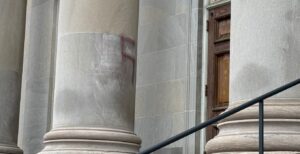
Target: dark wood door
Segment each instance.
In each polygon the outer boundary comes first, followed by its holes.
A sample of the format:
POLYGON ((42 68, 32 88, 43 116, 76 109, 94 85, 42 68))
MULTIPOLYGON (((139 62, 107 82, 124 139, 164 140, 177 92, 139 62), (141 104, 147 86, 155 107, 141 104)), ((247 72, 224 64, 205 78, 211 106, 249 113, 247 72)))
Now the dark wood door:
MULTIPOLYGON (((229 81, 230 47, 230 4, 229 4, 209 10, 208 31, 208 69, 207 92, 207 101, 208 120, 218 115, 222 112, 228 107, 229 99, 229 81)), ((214 137, 218 132, 216 124, 207 128, 207 141, 214 137)))

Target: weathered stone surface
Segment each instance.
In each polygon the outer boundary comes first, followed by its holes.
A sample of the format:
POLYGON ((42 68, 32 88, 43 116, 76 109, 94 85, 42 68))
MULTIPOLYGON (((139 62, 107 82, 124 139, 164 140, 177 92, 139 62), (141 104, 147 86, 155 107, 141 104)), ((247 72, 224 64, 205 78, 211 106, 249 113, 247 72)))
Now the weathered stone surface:
POLYGON ((97 153, 114 151, 115 150, 121 153, 133 153, 138 151, 139 147, 140 139, 132 134, 122 140, 122 134, 113 132, 110 128, 121 130, 133 131, 134 119, 135 78, 135 71, 136 47, 133 40, 117 35, 105 33, 75 33, 61 36, 59 40, 56 64, 56 70, 53 113, 53 130, 46 134, 45 139, 46 148, 41 153, 51 153, 54 151, 60 153, 66 149, 77 150, 81 153, 85 153, 91 150, 97 153), (92 129, 91 134, 88 133, 79 138, 81 127, 86 128, 85 130, 92 129), (54 134, 58 131, 55 129, 68 129, 63 133, 54 134), (97 128, 108 128, 104 132, 97 128), (105 138, 106 134, 113 138, 105 138), (135 138, 132 142, 130 138, 135 138), (79 145, 72 143, 77 142, 79 145))
POLYGON ((128 153, 132 154, 137 153, 140 146, 141 140, 135 135, 132 132, 114 129, 101 128, 81 127, 74 127, 70 128, 67 127, 63 128, 55 129, 45 135, 45 141, 46 147, 40 154, 74 154, 78 153, 89 154, 104 154, 108 153, 119 154, 128 153))
POLYGON ((19 145, 23 150, 25 154, 35 154, 43 149, 43 136, 50 129, 51 121, 52 91, 53 83, 54 59, 56 35, 55 35, 57 4, 57 0, 27 0, 26 26, 24 52, 24 53, 21 98, 20 121, 19 136, 18 141, 19 145))
POLYGON ((0 0, 0 153, 20 154, 23 151, 17 147, 18 126, 19 118, 19 106, 20 94, 21 72, 22 68, 23 48, 24 38, 25 20, 26 4, 26 0, 18 1, 20 0, 0 0))
POLYGON ((0 143, 5 144, 9 144, 16 145, 17 140, 18 124, 19 115, 18 112, 19 107, 20 85, 20 75, 18 72, 12 71, 0 71, 0 110, 1 108, 0 117, 0 143))
MULTIPOLYGON (((270 152, 279 151, 283 151, 287 152, 292 151, 300 151, 300 145, 299 147, 300 139, 300 112, 299 114, 300 106, 300 99, 270 99, 265 101, 265 129, 264 127, 265 138, 264 142, 265 146, 265 150, 270 152)), ((223 152, 230 152, 253 151, 258 151, 258 110, 258 106, 256 105, 238 113, 222 121, 218 126, 220 130, 219 135, 209 142, 206 146, 207 150, 214 153, 223 152)), ((229 109, 233 107, 232 105, 229 109)))
MULTIPOLYGON (((196 81, 201 77, 201 57, 202 53, 198 45, 202 38, 198 36, 198 30, 202 31, 201 23, 202 9, 202 1, 194 0, 140 0, 138 47, 137 74, 136 114, 135 117, 136 121, 135 130, 138 135, 142 138, 142 149, 144 149, 193 126, 200 121, 197 115, 200 109, 200 80, 196 81)), ((198 142, 200 138, 194 134, 188 137, 170 145, 157 153, 184 153, 189 154, 196 153, 199 146, 198 142)))
MULTIPOLYGON (((232 0, 231 5, 232 16, 231 25, 231 39, 230 92, 230 100, 229 109, 235 107, 248 100, 296 79, 300 76, 299 66, 300 51, 300 33, 299 22, 300 2, 296 0, 287 1, 283 0, 272 0, 268 1, 252 0, 232 0), (265 9, 267 5, 269 9, 265 9)), ((300 111, 300 101, 299 86, 296 86, 265 101, 265 151, 271 153, 300 153, 300 111)), ((258 151, 258 106, 253 106, 224 120, 218 126, 220 130, 218 135, 207 143, 206 150, 211 153, 249 153, 258 151)))
POLYGON ((138 0, 132 0, 123 1, 115 0, 105 0, 101 1, 95 0, 65 0, 60 2, 58 29, 58 39, 56 59, 55 84, 53 114, 53 129, 45 135, 45 147, 40 154, 70 154, 77 153, 90 154, 121 153, 137 153, 140 146, 140 139, 133 133, 134 123, 135 87, 136 57, 136 45, 138 6, 138 0))
MULTIPOLYGON (((232 64, 230 70, 230 89, 231 93, 230 96, 231 102, 238 102, 242 100, 250 99, 300 77, 300 71, 296 68, 300 67, 299 58, 300 60, 300 27, 299 27, 300 1, 294 0, 287 1, 283 0, 275 0, 265 1, 253 0, 255 1, 247 0, 244 1, 234 0, 231 2, 232 10, 231 55, 230 59, 232 64), (269 6, 270 9, 265 9, 265 6, 269 6)), ((299 93, 300 87, 299 86, 275 96, 277 98, 300 98, 299 93)))
POLYGON ((133 130, 134 118, 135 75, 135 62, 136 52, 135 43, 127 41, 123 42, 121 37, 113 34, 85 33, 75 33, 61 36, 59 40, 57 56, 55 86, 54 111, 53 128, 68 127, 78 127, 83 126, 96 127, 113 128, 125 130, 133 130), (132 60, 125 57, 123 54, 127 54, 133 58, 132 60), (126 51, 122 51, 122 43, 123 43, 126 51))
POLYGON ((83 0, 64 0, 60 2, 60 8, 59 18, 61 19, 59 25, 59 34, 67 33, 86 32, 105 32, 109 33, 122 34, 135 40, 137 39, 137 34, 138 10, 138 0, 83 0))

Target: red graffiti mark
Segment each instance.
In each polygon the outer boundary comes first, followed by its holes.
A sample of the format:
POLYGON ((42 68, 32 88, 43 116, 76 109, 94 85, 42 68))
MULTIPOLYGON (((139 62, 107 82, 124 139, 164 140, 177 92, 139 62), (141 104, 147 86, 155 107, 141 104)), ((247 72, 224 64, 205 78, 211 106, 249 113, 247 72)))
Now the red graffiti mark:
POLYGON ((124 59, 130 60, 133 64, 132 80, 132 83, 134 83, 135 69, 135 64, 136 60, 134 56, 135 55, 131 55, 128 53, 126 53, 126 47, 125 43, 129 43, 133 46, 135 45, 135 41, 134 40, 127 37, 125 37, 122 35, 120 36, 121 40, 121 50, 122 60, 126 60, 124 59))

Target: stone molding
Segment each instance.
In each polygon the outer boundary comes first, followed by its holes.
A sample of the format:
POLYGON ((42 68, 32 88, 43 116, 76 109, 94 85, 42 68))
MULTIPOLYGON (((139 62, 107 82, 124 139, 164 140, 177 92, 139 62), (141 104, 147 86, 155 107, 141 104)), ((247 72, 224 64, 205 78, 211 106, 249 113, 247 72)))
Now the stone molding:
POLYGON ((133 153, 137 153, 140 147, 141 139, 134 134, 132 132, 114 129, 98 128, 94 128, 75 127, 71 128, 67 128, 55 129, 46 134, 44 137, 45 149, 39 154, 72 154, 78 153, 91 154, 89 153, 98 154, 105 154, 107 153, 112 154, 133 153))
MULTIPOLYGON (((269 99, 265 101, 265 108, 264 106, 265 114, 265 150, 270 153, 299 153, 300 151, 300 99, 277 98, 275 99, 269 99)), ((223 153, 221 154, 230 153, 241 153, 245 154, 253 152, 258 150, 258 106, 254 105, 222 121, 218 124, 219 134, 214 138, 207 143, 206 147, 206 151, 210 153, 223 153)), ((229 110, 234 107, 246 101, 238 101, 240 102, 231 103, 235 105, 229 107, 228 111, 229 110)))
POLYGON ((232 2, 230 1, 232 0, 219 0, 221 1, 214 2, 209 4, 206 8, 210 10, 211 9, 212 9, 226 5, 232 2))
MULTIPOLYGON (((300 105, 300 98, 273 98, 269 99, 264 100, 264 109, 265 113, 264 117, 267 119, 300 119, 300 109, 299 111, 300 105)), ((256 104, 227 118, 222 121, 229 121, 236 120, 251 119, 257 119, 258 117, 258 104, 256 104)), ((248 100, 242 100, 235 102, 231 103, 227 110, 229 110, 242 104, 246 102, 248 100)))

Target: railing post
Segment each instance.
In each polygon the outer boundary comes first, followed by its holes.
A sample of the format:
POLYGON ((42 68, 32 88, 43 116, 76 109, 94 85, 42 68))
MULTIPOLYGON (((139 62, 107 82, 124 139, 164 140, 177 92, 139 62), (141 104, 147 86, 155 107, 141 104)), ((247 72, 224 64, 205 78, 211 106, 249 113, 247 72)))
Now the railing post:
POLYGON ((263 154, 264 152, 264 100, 261 100, 259 103, 259 154, 263 154))

